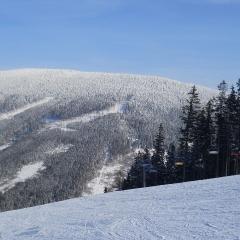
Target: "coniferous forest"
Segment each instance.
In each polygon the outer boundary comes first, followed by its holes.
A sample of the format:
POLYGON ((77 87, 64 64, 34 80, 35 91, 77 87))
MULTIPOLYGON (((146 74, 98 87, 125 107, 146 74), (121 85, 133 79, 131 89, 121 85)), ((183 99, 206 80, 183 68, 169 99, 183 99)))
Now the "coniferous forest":
POLYGON ((194 85, 188 93, 188 98, 182 109, 181 120, 182 124, 179 130, 179 136, 177 136, 178 141, 166 147, 165 140, 166 135, 163 124, 160 125, 153 144, 153 149, 146 148, 138 152, 134 162, 122 184, 122 190, 128 189, 190 181, 235 175, 240 173, 240 78, 237 83, 229 89, 227 83, 223 80, 218 87, 218 95, 205 104, 200 103, 198 91, 194 85))

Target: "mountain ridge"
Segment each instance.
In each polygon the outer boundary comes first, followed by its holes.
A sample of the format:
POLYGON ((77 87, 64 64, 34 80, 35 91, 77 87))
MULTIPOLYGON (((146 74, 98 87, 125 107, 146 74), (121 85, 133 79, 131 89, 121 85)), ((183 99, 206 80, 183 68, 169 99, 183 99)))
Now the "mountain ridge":
POLYGON ((141 77, 154 79, 158 78, 166 81, 171 81, 176 83, 183 84, 191 86, 195 85, 195 86, 208 89, 214 91, 216 91, 210 87, 204 85, 196 84, 194 83, 181 81, 167 77, 156 74, 139 74, 135 73, 119 72, 114 72, 94 71, 84 71, 76 69, 60 68, 38 68, 32 67, 34 68, 18 68, 4 69, 0 70, 0 74, 3 73, 8 73, 17 74, 21 73, 24 74, 45 72, 58 72, 67 73, 78 74, 89 75, 87 74, 94 75, 98 75, 119 76, 134 77, 141 78, 141 77))

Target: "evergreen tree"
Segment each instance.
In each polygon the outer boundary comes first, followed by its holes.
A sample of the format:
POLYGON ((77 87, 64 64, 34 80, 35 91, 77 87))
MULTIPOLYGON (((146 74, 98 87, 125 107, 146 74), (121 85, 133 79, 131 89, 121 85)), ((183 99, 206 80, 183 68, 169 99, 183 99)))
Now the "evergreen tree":
POLYGON ((194 164, 192 157, 192 149, 194 140, 196 137, 196 131, 199 112, 200 108, 200 104, 199 95, 195 86, 193 86, 191 90, 188 94, 189 95, 189 99, 187 99, 187 103, 184 107, 183 106, 181 120, 182 118, 183 125, 180 131, 181 131, 180 144, 179 143, 180 149, 180 154, 184 161, 184 172, 183 181, 187 180, 186 179, 186 169, 188 168, 190 172, 194 164))
POLYGON ((218 97, 209 101, 204 108, 201 108, 197 90, 195 86, 191 89, 187 103, 183 108, 183 112, 182 117, 183 125, 181 129, 180 146, 179 156, 176 156, 176 150, 174 144, 170 144, 167 155, 165 156, 164 130, 162 124, 159 126, 158 133, 154 141, 154 150, 152 158, 147 147, 144 152, 139 152, 135 159, 134 163, 130 170, 126 179, 124 179, 123 189, 150 186, 178 182, 179 177, 183 176, 183 180, 195 180, 214 177, 223 176, 231 174, 237 174, 239 170, 240 160, 238 154, 240 151, 240 78, 237 85, 237 92, 233 86, 229 95, 227 85, 225 81, 221 82, 218 87, 219 91, 218 97), (174 165, 177 159, 178 165, 174 165), (181 167, 184 166, 182 172, 181 167))
POLYGON ((130 175, 131 187, 132 188, 139 188, 143 186, 143 183, 141 175, 141 167, 143 156, 143 154, 139 151, 136 157, 133 165, 130 170, 129 177, 130 175))
POLYGON ((123 182, 123 184, 122 188, 125 189, 139 188, 148 186, 152 185, 151 183, 151 179, 149 179, 149 174, 148 170, 151 166, 151 159, 149 151, 146 147, 144 151, 145 152, 140 152, 140 150, 135 158, 133 165, 132 165, 127 177, 123 182))
POLYGON ((232 157, 232 153, 236 151, 238 148, 238 127, 237 110, 238 106, 237 99, 237 95, 234 87, 232 85, 231 91, 229 95, 227 100, 228 116, 228 127, 229 133, 228 131, 229 139, 229 159, 228 174, 232 175, 233 173, 234 175, 234 162, 233 164, 234 159, 232 157))
POLYGON ((237 98, 236 96, 237 100, 237 115, 236 119, 237 125, 237 145, 239 153, 240 151, 240 78, 237 83, 237 98))
POLYGON ((208 160, 209 156, 209 151, 211 150, 215 132, 213 120, 213 111, 214 113, 212 100, 210 100, 207 104, 205 108, 202 109, 198 116, 197 121, 194 140, 193 144, 192 157, 194 161, 193 169, 194 179, 203 179, 207 177, 206 174, 206 161, 208 160))
POLYGON ((158 180, 157 184, 164 184, 166 181, 166 175, 165 156, 165 145, 164 141, 165 139, 164 134, 164 130, 162 124, 160 124, 157 135, 154 142, 154 152, 152 158, 152 163, 153 167, 157 170, 158 174, 158 180))
POLYGON ((230 124, 235 125, 236 125, 237 111, 237 96, 234 86, 232 86, 231 91, 227 99, 227 103, 228 113, 230 124))
POLYGON ((176 152, 176 148, 174 144, 172 144, 174 143, 170 144, 167 156, 166 166, 167 178, 167 183, 173 183, 177 181, 176 178, 175 166, 176 152))
POLYGON ((200 179, 203 178, 203 171, 202 171, 204 167, 203 160, 203 154, 205 143, 206 131, 205 133, 206 123, 206 113, 204 107, 199 114, 197 118, 196 125, 196 127, 194 131, 194 135, 192 149, 191 171, 190 176, 190 180, 200 179))
POLYGON ((145 148, 142 156, 144 164, 150 164, 151 162, 151 156, 148 148, 146 146, 145 148))
POLYGON ((210 151, 212 150, 216 150, 216 133, 214 117, 214 113, 215 111, 213 101, 214 103, 214 98, 207 103, 207 104, 205 108, 206 114, 206 120, 204 124, 203 123, 203 128, 202 143, 203 143, 201 147, 202 147, 201 152, 202 152, 203 164, 204 167, 203 178, 209 178, 210 176, 214 176, 216 170, 214 169, 215 165, 211 162, 210 163, 210 165, 214 167, 213 168, 207 169, 209 160, 210 161, 213 161, 210 158, 210 151))
POLYGON ((239 79, 236 85, 237 85, 236 100, 237 104, 236 111, 236 149, 235 147, 237 155, 235 159, 234 174, 238 174, 240 171, 240 79, 239 79))
POLYGON ((222 81, 218 87, 219 91, 219 94, 217 98, 216 111, 217 136, 218 156, 217 167, 216 172, 216 176, 224 176, 228 175, 229 152, 229 137, 230 139, 229 132, 229 114, 227 104, 227 89, 228 91, 227 85, 225 81, 222 81))

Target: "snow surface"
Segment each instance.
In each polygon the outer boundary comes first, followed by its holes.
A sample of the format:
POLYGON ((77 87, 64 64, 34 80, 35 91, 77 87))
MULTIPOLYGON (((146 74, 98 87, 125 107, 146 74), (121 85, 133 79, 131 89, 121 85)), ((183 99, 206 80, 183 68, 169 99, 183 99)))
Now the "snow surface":
POLYGON ((0 121, 3 120, 11 119, 13 118, 17 115, 22 113, 28 110, 39 106, 47 103, 54 98, 50 97, 47 97, 43 99, 33 103, 27 105, 22 107, 9 112, 0 114, 0 121))
POLYGON ((44 164, 42 161, 40 162, 32 163, 24 166, 17 172, 16 177, 10 180, 6 180, 0 183, 0 192, 3 192, 14 187, 17 183, 26 181, 26 180, 37 176, 38 172, 45 169, 44 164))
POLYGON ((5 240, 25 240, 29 239, 42 240, 64 239, 71 240, 81 239, 86 240, 135 240, 139 239, 150 240, 174 240, 190 240, 194 239, 199 240, 235 240, 240 239, 240 176, 234 176, 223 178, 162 186, 119 192, 109 193, 96 196, 69 200, 37 207, 2 213, 0 215, 0 230, 1 238, 5 240))

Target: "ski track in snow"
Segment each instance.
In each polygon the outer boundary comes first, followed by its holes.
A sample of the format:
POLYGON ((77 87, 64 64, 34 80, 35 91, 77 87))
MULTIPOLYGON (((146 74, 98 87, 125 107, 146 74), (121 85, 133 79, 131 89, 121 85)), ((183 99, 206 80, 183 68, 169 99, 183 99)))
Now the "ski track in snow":
POLYGON ((18 109, 5 113, 0 114, 0 121, 3 120, 11 119, 15 117, 15 116, 24 112, 31 109, 47 103, 54 98, 51 97, 47 97, 41 100, 27 105, 18 109))
POLYGON ((49 124, 44 128, 47 129, 60 129, 63 131, 76 131, 73 129, 67 126, 73 123, 85 123, 93 121, 96 119, 107 115, 119 113, 123 113, 125 105, 124 103, 118 103, 113 106, 109 108, 105 109, 101 111, 96 111, 77 117, 64 120, 56 121, 49 124))
POLYGON ((39 162, 35 163, 32 163, 24 166, 17 172, 16 177, 10 180, 6 180, 1 183, 0 184, 0 192, 4 192, 14 187, 17 183, 26 181, 26 180, 37 176, 38 172, 45 169, 44 164, 43 162, 39 162))
POLYGON ((138 240, 142 239, 151 240, 232 240, 236 240, 240 238, 240 211, 239 207, 240 203, 240 175, 230 177, 184 183, 161 186, 120 192, 109 193, 91 197, 78 198, 51 204, 25 209, 7 212, 0 214, 0 234, 2 239, 21 240, 33 239, 38 240, 45 240, 64 239, 73 240, 77 239, 90 240, 138 240))

